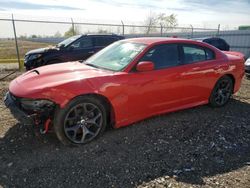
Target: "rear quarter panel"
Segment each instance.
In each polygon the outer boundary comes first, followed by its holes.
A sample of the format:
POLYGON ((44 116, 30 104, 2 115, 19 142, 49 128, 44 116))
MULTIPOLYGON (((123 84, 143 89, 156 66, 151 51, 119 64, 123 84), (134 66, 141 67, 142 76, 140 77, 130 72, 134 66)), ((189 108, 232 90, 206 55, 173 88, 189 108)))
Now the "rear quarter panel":
POLYGON ((239 52, 235 53, 236 52, 224 52, 226 55, 227 60, 230 67, 229 72, 229 73, 233 75, 235 80, 234 87, 234 93, 236 93, 240 88, 242 79, 244 75, 244 55, 239 52))

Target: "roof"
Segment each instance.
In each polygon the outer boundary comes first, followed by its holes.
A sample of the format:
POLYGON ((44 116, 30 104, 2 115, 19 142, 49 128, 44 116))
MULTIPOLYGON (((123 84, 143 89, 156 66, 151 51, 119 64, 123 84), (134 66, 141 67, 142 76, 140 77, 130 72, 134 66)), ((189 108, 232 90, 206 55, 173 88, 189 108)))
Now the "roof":
POLYGON ((192 38, 192 40, 196 40, 201 41, 208 39, 222 39, 218 37, 203 37, 201 38, 192 38))
POLYGON ((137 38, 125 39, 125 41, 135 42, 140 43, 146 44, 148 45, 160 42, 166 42, 168 41, 175 42, 179 41, 177 42, 188 42, 189 40, 189 42, 192 40, 180 38, 176 38, 160 37, 140 37, 142 38, 137 38))
POLYGON ((111 36, 120 37, 124 37, 122 35, 112 34, 106 33, 108 34, 102 34, 96 33, 98 34, 92 33, 90 34, 84 34, 81 36, 111 36))

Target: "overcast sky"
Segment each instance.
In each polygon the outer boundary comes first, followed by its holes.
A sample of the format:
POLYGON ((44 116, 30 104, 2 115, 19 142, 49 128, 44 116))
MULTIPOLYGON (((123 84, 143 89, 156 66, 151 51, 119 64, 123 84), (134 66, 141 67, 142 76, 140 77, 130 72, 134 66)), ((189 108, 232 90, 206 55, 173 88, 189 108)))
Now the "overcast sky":
POLYGON ((186 26, 191 24, 198 27, 216 28, 220 24, 226 28, 234 28, 240 25, 250 25, 250 0, 125 0, 48 0, 0 0, 0 18, 8 16, 12 13, 14 13, 15 17, 22 18, 37 18, 42 19, 57 20, 60 18, 66 19, 71 17, 75 20, 87 21, 91 22, 95 21, 113 23, 120 23, 120 19, 125 23, 132 23, 137 24, 143 22, 150 11, 158 13, 175 14, 177 15, 178 22, 180 26, 186 26))

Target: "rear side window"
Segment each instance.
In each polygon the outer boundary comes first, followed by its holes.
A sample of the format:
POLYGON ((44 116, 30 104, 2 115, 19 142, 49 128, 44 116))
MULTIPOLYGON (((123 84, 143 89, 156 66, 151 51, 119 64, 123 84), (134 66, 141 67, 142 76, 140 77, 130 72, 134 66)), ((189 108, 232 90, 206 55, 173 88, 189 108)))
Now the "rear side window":
POLYGON ((112 43, 118 40, 116 39, 118 38, 112 37, 96 37, 95 40, 95 46, 107 46, 112 43))
POLYGON ((200 47, 195 45, 184 45, 183 47, 184 59, 184 63, 187 64, 198 62, 202 61, 211 60, 215 58, 214 52, 211 50, 207 48, 200 47))
POLYGON ((215 55, 213 51, 207 48, 205 48, 206 56, 206 60, 210 60, 215 59, 215 55))
POLYGON ((165 45, 161 45, 154 47, 148 51, 140 61, 151 61, 154 63, 155 67, 155 69, 159 69, 176 66, 179 64, 179 60, 178 47, 176 44, 163 44, 165 45))
POLYGON ((107 40, 108 45, 118 40, 118 38, 112 37, 108 37, 107 40))

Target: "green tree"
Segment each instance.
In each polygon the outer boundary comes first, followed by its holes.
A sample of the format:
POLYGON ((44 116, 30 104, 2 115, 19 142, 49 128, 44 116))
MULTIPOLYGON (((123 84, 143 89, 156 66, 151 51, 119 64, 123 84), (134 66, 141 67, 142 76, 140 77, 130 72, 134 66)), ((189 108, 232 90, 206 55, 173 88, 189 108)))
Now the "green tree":
POLYGON ((175 14, 166 15, 165 13, 160 13, 157 18, 158 24, 167 29, 172 29, 178 25, 178 22, 175 14))
POLYGON ((144 22, 145 27, 144 29, 146 34, 149 34, 155 32, 156 30, 155 26, 157 26, 157 15, 154 13, 150 11, 150 12, 144 22))
POLYGON ((152 12, 151 11, 144 22, 145 28, 145 33, 148 34, 152 33, 156 31, 156 26, 161 27, 159 26, 163 27, 163 31, 171 30, 172 29, 178 25, 178 23, 177 16, 174 14, 166 15, 165 13, 161 13, 157 14, 152 12))
POLYGON ((68 31, 67 30, 64 34, 64 37, 69 37, 80 34, 80 30, 79 27, 75 26, 71 26, 68 31))

